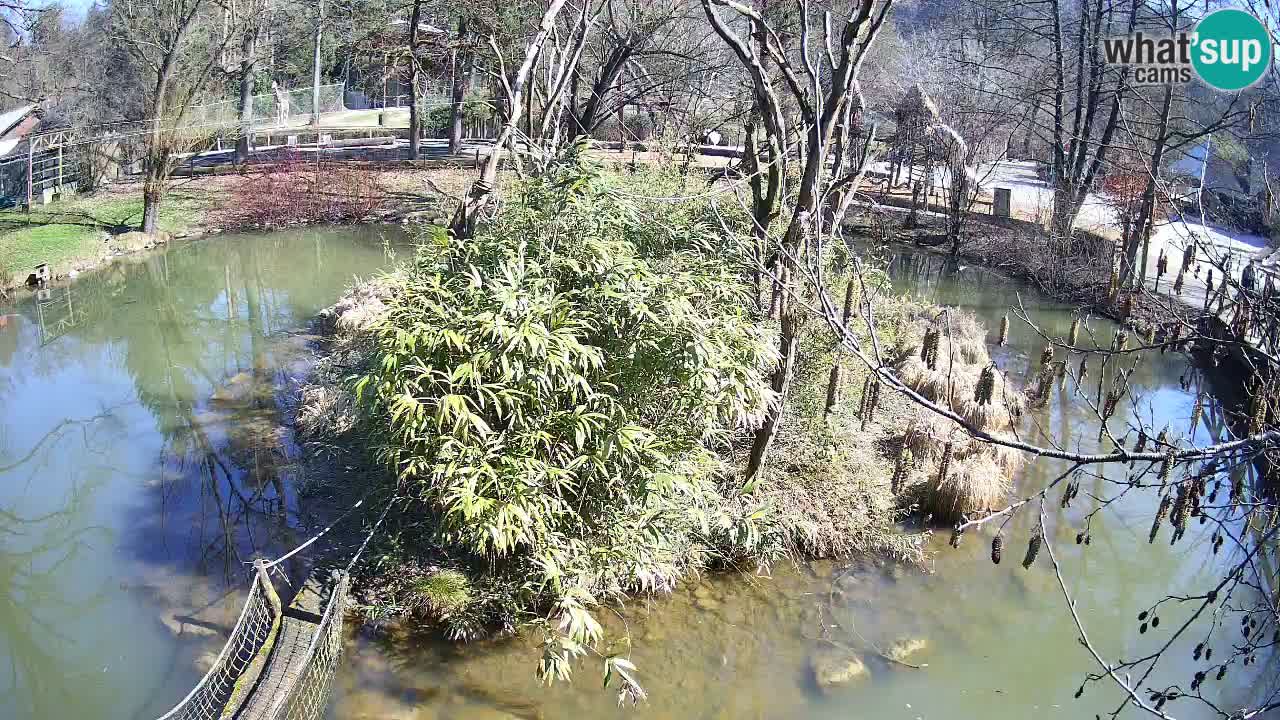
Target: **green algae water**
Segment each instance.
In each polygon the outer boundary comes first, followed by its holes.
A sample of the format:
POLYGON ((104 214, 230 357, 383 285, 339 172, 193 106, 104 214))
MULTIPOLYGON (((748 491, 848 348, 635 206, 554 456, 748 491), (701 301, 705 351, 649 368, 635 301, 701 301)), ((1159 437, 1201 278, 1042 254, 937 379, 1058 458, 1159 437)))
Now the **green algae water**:
MULTIPOLYGON (((0 311, 0 719, 155 718, 186 693, 221 646, 247 588, 245 562, 293 546, 314 524, 300 488, 307 482, 287 423, 289 390, 309 365, 307 324, 352 278, 388 265, 395 232, 342 228, 211 238, 125 261, 0 311)), ((991 565, 987 533, 974 533, 955 551, 937 534, 925 571, 868 559, 776 567, 769 575, 713 574, 669 596, 641 599, 601 615, 614 638, 629 630, 648 703, 622 709, 600 685, 599 663, 580 664, 576 683, 544 688, 533 678, 538 649, 530 638, 455 645, 414 627, 351 635, 329 714, 335 720, 554 718, 984 718, 1085 718, 1117 708, 1122 698, 1112 686, 1095 685, 1078 701, 1072 697, 1091 665, 1046 557, 1025 571, 1018 563, 1034 518, 1025 512, 1010 524, 1004 563, 991 565), (842 687, 820 690, 810 665, 833 641, 850 646, 865 661, 866 675, 842 687), (884 662, 875 653, 903 640, 921 647, 906 660, 917 668, 884 662)), ((1073 541, 1109 484, 1097 480, 1068 510, 1049 504, 1047 527, 1094 646, 1109 656, 1150 653, 1166 639, 1158 632, 1139 633, 1137 613, 1166 594, 1203 592, 1224 558, 1211 554, 1205 527, 1193 525, 1182 543, 1146 543, 1152 510, 1145 497, 1121 500, 1091 520, 1088 548, 1073 541)), ((1072 309, 1046 301, 1022 285, 973 269, 950 267, 937 256, 901 250, 884 258, 897 291, 972 310, 993 330, 1009 306, 1022 303, 1047 333, 1066 334, 1072 309)), ((1135 411, 1186 436, 1196 395, 1207 381, 1178 355, 1152 355, 1133 374, 1140 400, 1111 421, 1118 432, 1135 411)), ((1039 441, 1038 427, 1085 453, 1097 449, 1097 424, 1070 384, 1043 409, 1027 413, 1020 432, 1039 441)), ((1020 382, 1031 375, 1044 342, 1016 321, 1007 348, 993 348, 993 358, 1020 382)), ((1204 689, 1212 699, 1245 704, 1276 691, 1275 674, 1237 671, 1204 689)), ((1156 670, 1161 682, 1186 686, 1194 669, 1191 647, 1175 646, 1156 670)), ((1061 463, 1029 462, 1018 486, 1032 489, 1063 470, 1061 463)), ((1227 432, 1212 404, 1194 434, 1202 444, 1227 432)), ((1214 718, 1206 705, 1184 700, 1167 707, 1178 718, 1214 718)), ((1173 605, 1160 612, 1173 628, 1188 612, 1173 605)), ((1234 637, 1225 631, 1209 641, 1221 655, 1234 637)), ((1090 323, 1105 343, 1113 326, 1090 323)))
MULTIPOLYGON (((709 720, 785 718, 958 719, 1091 718, 1118 708, 1123 697, 1112 684, 1094 683, 1080 700, 1072 698, 1087 672, 1098 670, 1077 640, 1079 636, 1045 552, 1028 571, 1019 565, 1035 516, 1023 512, 1006 529, 1005 561, 997 567, 990 560, 990 532, 970 533, 958 549, 947 547, 948 532, 933 535, 927 570, 903 568, 872 559, 775 567, 769 575, 716 574, 673 594, 598 613, 612 637, 628 631, 634 640, 631 655, 650 698, 638 707, 617 707, 613 692, 601 689, 599 661, 579 664, 576 683, 543 688, 533 677, 539 651, 534 637, 454 646, 407 627, 374 637, 359 633, 351 639, 331 713, 339 720, 481 718, 700 718, 709 720), (811 667, 833 640, 854 649, 865 662, 867 675, 842 687, 820 690, 811 667), (883 661, 876 652, 897 643, 922 646, 906 660, 918 669, 883 661)), ((1045 525, 1063 565, 1065 581, 1095 647, 1108 657, 1141 655, 1159 648, 1168 637, 1157 631, 1140 633, 1136 614, 1169 593, 1200 593, 1211 587, 1221 558, 1210 553, 1208 526, 1192 525, 1183 541, 1170 547, 1167 532, 1153 544, 1146 542, 1153 509, 1147 497, 1121 500, 1089 521, 1090 546, 1074 543, 1097 504, 1089 495, 1115 494, 1110 479, 1083 486, 1081 497, 1063 511, 1053 493, 1045 525)), ((1045 332, 1066 337, 1073 309, 1046 300, 1023 285, 977 269, 949 266, 942 257, 903 249, 884 256, 896 292, 974 311, 994 334, 1005 311, 1021 303, 1045 332)), ((1139 402, 1118 412, 1110 424, 1119 436, 1135 411, 1186 437, 1196 395, 1206 381, 1182 356, 1151 354, 1132 375, 1139 402)), ((1081 452, 1099 450, 1097 421, 1069 384, 1042 409, 1027 412, 1020 428, 1022 436, 1044 443, 1039 427, 1081 452)), ((993 358, 1022 385, 1033 375, 1044 342, 1030 327, 1014 321, 1007 347, 992 347, 993 358)), ((1276 675, 1237 668, 1222 681, 1205 683, 1204 694, 1214 700, 1247 704, 1276 691, 1276 675)), ((1200 665, 1191 660, 1195 639, 1173 646, 1152 677, 1185 688, 1200 665)), ((1066 469, 1059 461, 1029 462, 1018 478, 1018 488, 1037 488, 1066 469)), ((1210 408, 1194 434, 1201 444, 1227 433, 1217 408, 1210 408)), ((1185 699, 1164 708, 1180 719, 1218 717, 1206 704, 1185 699)), ((1220 658, 1228 650, 1237 628, 1228 628, 1208 641, 1220 658)), ((1176 627, 1191 610, 1174 606, 1161 609, 1165 628, 1176 627)), ((1115 325, 1095 319, 1089 325, 1105 344, 1115 325)))
POLYGON ((374 229, 318 228, 257 235, 227 235, 169 247, 148 255, 125 258, 72 282, 0 307, 0 719, 45 720, 155 718, 186 694, 207 668, 239 612, 247 577, 245 562, 291 544, 304 518, 297 499, 296 450, 282 421, 281 392, 307 364, 306 322, 334 301, 354 275, 367 275, 388 264, 385 240, 399 233, 374 229))

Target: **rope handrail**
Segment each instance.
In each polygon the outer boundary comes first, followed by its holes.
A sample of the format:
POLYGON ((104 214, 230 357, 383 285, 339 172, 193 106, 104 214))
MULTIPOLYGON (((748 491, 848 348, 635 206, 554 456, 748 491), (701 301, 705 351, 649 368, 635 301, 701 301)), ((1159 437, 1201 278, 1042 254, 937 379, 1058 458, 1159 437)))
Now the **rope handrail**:
POLYGON ((236 701, 235 685, 255 660, 267 657, 266 663, 281 662, 290 663, 284 671, 294 673, 288 687, 276 697, 268 698, 266 718, 273 720, 318 720, 325 712, 333 674, 341 655, 342 614, 350 583, 350 572, 388 515, 397 497, 391 498, 344 570, 333 570, 334 582, 326 607, 300 658, 296 660, 274 658, 279 648, 270 648, 265 642, 284 615, 267 574, 268 570, 313 544, 364 505, 371 491, 320 532, 272 562, 258 560, 253 563, 258 569, 238 620, 212 667, 189 694, 158 720, 213 720, 245 706, 236 701))
POLYGON ((260 575, 255 574, 250 590, 238 619, 221 651, 208 671, 190 692, 168 712, 156 720, 173 720, 185 713, 201 692, 211 689, 213 678, 225 671, 237 636, 244 632, 255 600, 262 592, 260 575))

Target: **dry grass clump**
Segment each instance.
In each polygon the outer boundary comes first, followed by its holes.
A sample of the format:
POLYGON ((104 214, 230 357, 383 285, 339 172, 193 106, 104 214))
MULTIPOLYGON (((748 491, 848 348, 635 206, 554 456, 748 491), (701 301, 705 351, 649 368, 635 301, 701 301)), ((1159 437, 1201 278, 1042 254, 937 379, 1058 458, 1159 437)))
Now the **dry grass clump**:
MULTIPOLYGON (((784 425, 775 443, 774 457, 786 460, 767 467, 752 501, 767 504, 773 517, 786 518, 788 543, 797 555, 812 557, 841 557, 856 553, 884 553, 906 562, 920 562, 923 558, 920 536, 900 533, 892 524, 900 515, 891 487, 894 463, 886 458, 885 449, 893 445, 892 435, 902 426, 899 417, 908 411, 908 401, 897 393, 883 392, 876 420, 861 431, 857 418, 842 410, 825 422, 820 418, 798 417, 784 425)), ((846 398, 844 408, 852 407, 858 398, 846 398)), ((850 385, 862 386, 852 378, 850 385)))
POLYGON ((1011 486, 1005 471, 987 454, 977 454, 964 460, 954 459, 945 473, 934 471, 925 480, 920 496, 922 509, 938 518, 953 520, 964 515, 995 508, 1002 503, 1011 486))
POLYGON ((328 383, 313 383, 302 387, 295 422, 300 432, 306 437, 339 436, 345 434, 354 428, 357 418, 352 394, 344 388, 328 383))
MULTIPOLYGON (((1025 408, 1025 398, 992 363, 985 344, 985 328, 971 315, 958 310, 920 313, 900 344, 896 371, 905 384, 931 401, 953 410, 974 428, 995 436, 1010 435, 1015 421, 1025 408)), ((977 439, 955 422, 921 408, 911 418, 900 442, 911 451, 914 467, 907 477, 905 491, 923 511, 947 522, 999 505, 1011 487, 1010 477, 1022 463, 1021 453, 977 439)))
POLYGON ((358 419, 355 400, 345 380, 366 361, 370 347, 368 331, 388 311, 383 299, 391 292, 392 282, 388 276, 373 280, 356 282, 334 305, 318 314, 317 324, 327 335, 325 351, 317 363, 307 383, 301 387, 294 421, 302 434, 312 438, 336 438, 354 430, 358 419))
POLYGON ((355 336, 368 329, 387 312, 387 308, 383 300, 389 291, 389 283, 384 279, 358 281, 332 306, 321 312, 317 319, 323 327, 333 330, 339 339, 355 336))

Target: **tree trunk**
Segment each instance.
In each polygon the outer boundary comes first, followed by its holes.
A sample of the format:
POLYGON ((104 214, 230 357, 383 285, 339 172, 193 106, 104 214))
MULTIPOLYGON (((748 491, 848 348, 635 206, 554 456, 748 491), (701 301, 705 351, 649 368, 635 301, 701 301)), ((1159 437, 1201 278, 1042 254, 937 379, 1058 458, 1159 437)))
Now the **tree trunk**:
MULTIPOLYGON (((465 95, 468 75, 469 54, 461 47, 457 47, 454 52, 449 140, 449 153, 454 156, 461 151, 463 131, 465 95)), ((464 17, 460 17, 458 21, 456 44, 461 44, 466 35, 466 21, 464 17)))
POLYGON ((257 64, 256 51, 256 29, 250 29, 245 32, 241 47, 241 61, 239 87, 239 118, 241 126, 240 133, 237 139, 234 157, 235 164, 240 165, 247 163, 249 156, 252 132, 253 98, 254 76, 257 64))
POLYGON ((414 0, 410 20, 408 44, 410 68, 409 146, 409 160, 418 160, 420 155, 420 140, 422 132, 422 123, 419 102, 418 89, 420 78, 420 65, 417 55, 422 0, 414 0))
MULTIPOLYGON (((824 414, 830 414, 838 403, 841 371, 840 360, 840 348, 837 347, 830 373, 824 414)), ((847 283, 842 315, 842 324, 847 327, 852 315, 856 277, 851 277, 847 283)))
POLYGON ((314 39, 313 62, 312 115, 312 124, 318 126, 321 122, 320 99, 321 65, 321 49, 323 33, 323 27, 325 16, 325 0, 319 0, 317 19, 314 39))
POLYGON ((148 234, 156 234, 158 227, 158 217, 164 194, 165 176, 164 167, 165 161, 158 159, 149 159, 144 181, 143 200, 143 214, 141 232, 148 234))
POLYGON ((510 85, 511 94, 508 100, 507 117, 480 175, 467 194, 458 205, 450 225, 450 231, 455 238, 468 238, 473 236, 478 216, 488 203, 496 187, 501 148, 509 144, 514 144, 514 137, 524 108, 523 95, 536 58, 554 26, 556 18, 565 5, 566 0, 552 0, 542 18, 538 30, 527 46, 524 60, 510 85))
MULTIPOLYGON (((1137 220, 1130 227, 1131 237, 1127 238, 1123 284, 1141 287, 1145 284, 1149 251, 1151 229, 1153 225, 1157 191, 1163 155, 1167 142, 1173 91, 1171 85, 1165 87, 1160 118, 1149 166, 1147 178, 1137 220), (1141 264, 1137 265, 1138 245, 1142 244, 1142 255, 1141 264)), ((1177 2, 1173 6, 1176 14, 1177 2)))
POLYGON ((781 320, 780 349, 781 353, 780 364, 772 379, 772 387, 776 395, 776 402, 768 410, 765 421, 755 433, 745 474, 748 484, 756 479, 781 426, 785 401, 794 372, 797 347, 794 311, 789 303, 784 301, 780 312, 781 320))

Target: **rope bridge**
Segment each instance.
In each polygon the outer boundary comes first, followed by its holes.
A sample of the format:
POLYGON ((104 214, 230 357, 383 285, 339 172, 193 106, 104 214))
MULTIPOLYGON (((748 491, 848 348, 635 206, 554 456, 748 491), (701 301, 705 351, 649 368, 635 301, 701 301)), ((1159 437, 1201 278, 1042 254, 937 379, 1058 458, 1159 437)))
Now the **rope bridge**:
POLYGON ((283 609, 266 573, 266 563, 260 562, 240 617, 213 666, 192 692, 158 720, 209 720, 241 718, 245 720, 317 720, 323 716, 342 649, 343 612, 349 589, 349 578, 345 572, 336 572, 322 616, 314 614, 297 603, 283 609))
MULTIPOLYGON (((255 560, 255 574, 244 607, 223 649, 206 675, 186 697, 158 720, 318 720, 325 714, 335 671, 341 658, 344 612, 350 587, 349 573, 390 510, 390 502, 344 571, 334 571, 326 582, 314 573, 289 607, 283 607, 267 571, 324 536, 332 525, 276 561, 255 560)), ((344 519, 364 503, 363 499, 338 520, 344 519)))

